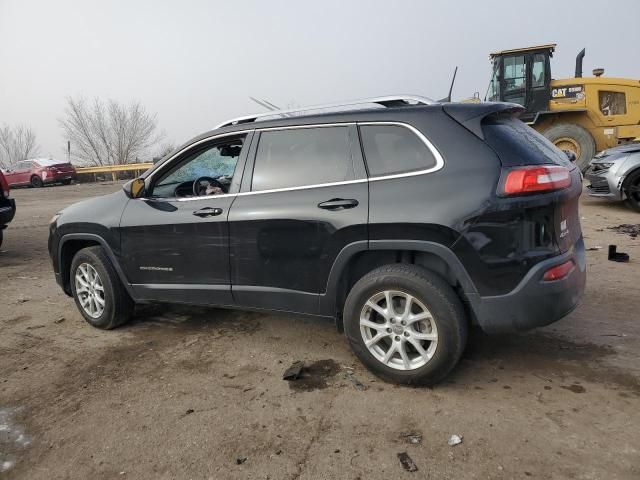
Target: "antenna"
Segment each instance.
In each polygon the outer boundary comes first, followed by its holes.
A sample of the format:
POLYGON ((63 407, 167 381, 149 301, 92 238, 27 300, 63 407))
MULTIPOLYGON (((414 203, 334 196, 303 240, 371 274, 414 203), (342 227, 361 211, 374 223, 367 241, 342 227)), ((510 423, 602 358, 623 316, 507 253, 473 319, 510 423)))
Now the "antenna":
POLYGON ((270 111, 278 110, 278 108, 272 105, 265 101, 261 100, 259 100, 251 96, 249 96, 250 99, 264 108, 270 111))
POLYGON ((451 102, 451 100, 452 92, 455 81, 458 68, 458 66, 456 66, 454 70, 454 71, 448 94, 448 96, 438 101, 441 102, 451 102))

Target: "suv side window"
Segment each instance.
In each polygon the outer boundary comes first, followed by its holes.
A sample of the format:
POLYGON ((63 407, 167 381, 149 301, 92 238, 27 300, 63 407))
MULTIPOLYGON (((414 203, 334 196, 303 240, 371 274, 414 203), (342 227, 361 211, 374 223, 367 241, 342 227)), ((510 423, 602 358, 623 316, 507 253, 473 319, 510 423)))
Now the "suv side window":
POLYGON ((421 139, 408 128, 397 125, 360 125, 360 131, 365 158, 369 172, 369 176, 372 177, 424 170, 434 167, 437 163, 433 154, 421 139))
POLYGON ((345 126, 300 128, 278 130, 268 130, 261 133, 256 155, 251 187, 251 191, 259 191, 345 181, 354 179, 355 175, 350 146, 349 127, 345 126))
POLYGON ((176 167, 172 168, 158 179, 153 186, 152 197, 157 198, 168 198, 175 197, 179 198, 221 194, 228 193, 242 148, 243 139, 239 138, 233 140, 197 148, 186 154, 176 167), (202 177, 206 183, 198 195, 194 193, 194 182, 202 177))

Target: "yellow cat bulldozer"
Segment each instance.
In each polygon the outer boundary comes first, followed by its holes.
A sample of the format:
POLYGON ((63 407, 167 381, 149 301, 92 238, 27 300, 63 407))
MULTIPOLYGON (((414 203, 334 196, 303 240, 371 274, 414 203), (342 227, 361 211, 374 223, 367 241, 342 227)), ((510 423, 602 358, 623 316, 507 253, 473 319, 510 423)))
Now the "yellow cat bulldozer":
POLYGON ((582 64, 585 53, 584 48, 576 57, 575 78, 552 79, 550 60, 556 48, 556 43, 538 46, 501 51, 490 54, 493 72, 485 100, 511 102, 521 104, 526 109, 520 118, 542 134, 561 149, 573 151, 576 155, 576 162, 584 172, 590 161, 598 151, 621 144, 640 140, 640 80, 606 77, 602 68, 593 69, 593 77, 582 77, 582 64))

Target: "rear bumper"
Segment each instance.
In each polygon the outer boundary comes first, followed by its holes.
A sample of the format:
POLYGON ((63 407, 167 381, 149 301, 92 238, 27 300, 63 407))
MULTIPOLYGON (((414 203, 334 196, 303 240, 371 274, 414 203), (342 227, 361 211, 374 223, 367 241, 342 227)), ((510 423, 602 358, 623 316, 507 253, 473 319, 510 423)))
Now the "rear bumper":
POLYGON ((12 221, 15 215, 16 208, 15 204, 15 200, 11 198, 5 198, 0 200, 0 228, 4 228, 6 225, 12 221))
POLYGON ((513 291, 505 295, 486 297, 481 297, 474 309, 477 321, 484 331, 488 333, 503 333, 524 331, 550 324, 561 319, 572 311, 578 304, 583 294, 586 282, 586 266, 584 242, 582 236, 569 252, 540 263, 533 268, 513 291), (542 277, 549 268, 565 262, 571 259, 575 260, 575 267, 567 277, 554 281, 543 281, 542 277))
POLYGON ((42 181, 46 184, 62 182, 68 180, 76 180, 77 176, 75 172, 69 172, 67 173, 59 173, 54 175, 46 176, 48 177, 42 181))

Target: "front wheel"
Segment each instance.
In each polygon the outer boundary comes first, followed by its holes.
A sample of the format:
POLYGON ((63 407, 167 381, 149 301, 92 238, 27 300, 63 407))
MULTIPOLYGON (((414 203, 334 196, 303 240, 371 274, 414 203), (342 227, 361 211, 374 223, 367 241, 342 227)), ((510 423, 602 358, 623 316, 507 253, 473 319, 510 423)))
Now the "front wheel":
POLYGON ((43 181, 39 176, 35 175, 31 177, 31 186, 35 188, 38 188, 43 187, 43 181))
POLYGON ((626 197, 625 204, 630 208, 636 211, 640 212, 640 170, 631 174, 624 183, 623 189, 626 197))
POLYGON ((353 351, 369 370, 384 380, 397 383, 419 385, 433 385, 444 379, 458 362, 466 345, 468 321, 460 301, 451 287, 439 276, 415 265, 394 264, 381 267, 367 274, 356 283, 349 294, 344 309, 344 321, 345 333, 353 351))
POLYGON ((78 309, 87 322, 93 326, 102 329, 112 329, 126 322, 133 312, 134 304, 126 291, 111 262, 101 247, 97 246, 82 249, 74 256, 71 267, 70 278, 72 294, 78 309))

